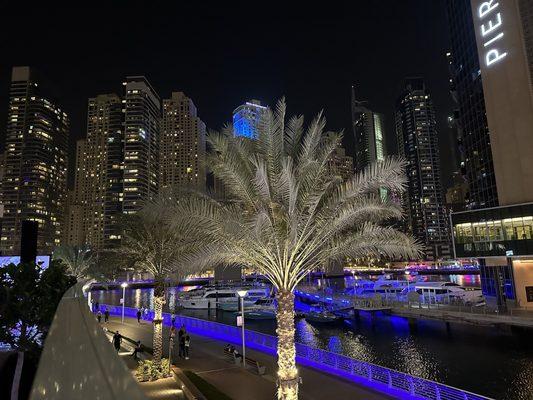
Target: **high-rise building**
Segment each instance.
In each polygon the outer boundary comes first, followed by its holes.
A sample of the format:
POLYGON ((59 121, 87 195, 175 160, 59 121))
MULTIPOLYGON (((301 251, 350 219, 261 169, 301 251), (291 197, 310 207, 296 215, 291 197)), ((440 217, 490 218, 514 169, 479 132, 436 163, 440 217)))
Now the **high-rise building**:
POLYGON ((67 157, 69 126, 69 120, 67 114, 50 96, 49 92, 43 88, 29 67, 14 67, 12 71, 8 116, 5 143, 5 173, 2 185, 2 203, 4 207, 4 214, 0 244, 3 253, 8 255, 19 254, 22 221, 29 220, 38 222, 37 251, 42 254, 51 253, 56 246, 60 245, 63 234, 64 211, 67 193, 67 157))
POLYGON ((160 184, 161 188, 173 186, 191 186, 205 191, 206 183, 205 155, 206 151, 206 127, 203 121, 197 116, 197 109, 192 100, 182 92, 173 92, 170 99, 163 99, 163 114, 161 130, 160 184))
POLYGON ((406 211, 407 230, 424 244, 427 258, 436 260, 450 255, 450 248, 448 228, 448 219, 444 210, 444 204, 440 174, 440 164, 435 114, 431 98, 422 78, 407 78, 396 103, 395 119, 399 154, 407 161, 407 190, 402 200, 406 211))
POLYGON ((143 207, 143 200, 152 198, 158 193, 159 167, 159 139, 161 116, 161 103, 159 97, 146 78, 141 76, 126 77, 124 84, 126 93, 124 97, 125 119, 124 162, 124 182, 123 211, 126 214, 134 213, 143 207))
POLYGON ((331 155, 328 161, 328 166, 333 174, 340 177, 343 180, 347 180, 354 176, 353 158, 347 155, 344 148, 339 146, 335 150, 331 155))
POLYGON ((241 136, 249 138, 253 138, 257 137, 259 129, 264 122, 265 114, 269 108, 262 106, 260 100, 251 100, 236 108, 233 113, 233 124, 234 134, 237 136, 241 136))
POLYGON ((498 202, 498 196, 494 172, 491 145, 491 137, 486 116, 484 96, 474 28, 470 0, 447 0, 447 10, 451 40, 451 52, 448 56, 450 67, 452 93, 458 107, 457 125, 460 133, 459 142, 461 154, 461 168, 468 184, 467 208, 471 209, 496 206, 498 202))
POLYGON ((159 158, 161 106, 159 98, 145 77, 126 77, 123 97, 113 94, 102 94, 88 100, 87 139, 78 142, 77 153, 75 190, 69 210, 72 232, 68 237, 73 241, 82 240, 93 248, 108 248, 117 246, 121 240, 120 215, 134 213, 142 207, 144 201, 156 195, 159 187, 159 158), (80 204, 83 216, 79 218, 80 204))
POLYGON ((489 130, 494 172, 499 206, 456 213, 452 214, 454 250, 457 257, 478 258, 480 266, 481 287, 488 302, 504 308, 509 306, 533 309, 533 108, 533 3, 529 0, 508 0, 502 1, 472 0, 467 2, 471 7, 471 28, 475 33, 486 114, 489 130))
POLYGON ((385 133, 384 114, 377 113, 364 106, 364 102, 356 100, 354 87, 352 86, 351 106, 352 112, 352 120, 355 148, 355 167, 356 171, 361 171, 369 165, 377 161, 383 161, 387 154, 386 150, 385 133))
POLYGON ((86 147, 86 139, 81 139, 76 142, 75 176, 74 189, 68 191, 65 213, 65 224, 63 244, 71 246, 79 246, 86 243, 86 234, 87 230, 86 226, 87 218, 85 205, 87 197, 86 189, 86 177, 87 171, 85 161, 87 160, 86 147))
POLYGON ((96 248, 107 247, 115 237, 109 238, 115 233, 110 228, 113 224, 113 220, 122 212, 124 163, 123 158, 124 134, 124 113, 122 109, 123 105, 120 97, 115 94, 102 94, 88 100, 87 128, 87 136, 84 142, 79 140, 76 170, 80 171, 81 177, 76 176, 76 189, 75 203, 83 205, 83 230, 85 234, 85 242, 96 248), (84 156, 80 156, 80 150, 84 156))

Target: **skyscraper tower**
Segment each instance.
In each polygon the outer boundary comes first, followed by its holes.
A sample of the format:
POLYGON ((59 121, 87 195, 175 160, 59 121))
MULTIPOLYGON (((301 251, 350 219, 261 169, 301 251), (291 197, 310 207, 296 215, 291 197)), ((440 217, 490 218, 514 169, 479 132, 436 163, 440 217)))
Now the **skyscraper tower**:
POLYGON ((69 240, 77 242, 81 240, 95 249, 115 247, 120 244, 122 232, 119 223, 120 215, 134 213, 142 207, 144 201, 156 195, 159 187, 159 135, 161 112, 159 98, 145 77, 128 77, 123 84, 125 91, 123 97, 113 94, 102 94, 88 100, 87 139, 78 142, 77 153, 75 189, 69 209, 70 228, 69 240), (80 207, 82 215, 80 219, 80 207))
POLYGON ((123 157, 124 114, 120 97, 115 94, 102 94, 88 100, 87 135, 83 148, 78 148, 84 151, 85 157, 81 158, 79 153, 77 159, 77 169, 84 169, 76 183, 79 187, 75 194, 76 201, 83 205, 85 241, 97 249, 107 244, 110 235, 109 226, 116 217, 117 213, 122 213, 123 157))
POLYGON ((422 242, 425 246, 426 256, 430 259, 436 259, 450 256, 450 247, 448 229, 448 219, 444 211, 444 205, 440 176, 439 152, 435 116, 432 101, 422 78, 407 78, 396 103, 395 120, 399 154, 407 160, 407 190, 404 196, 403 201, 407 219, 407 230, 422 242))
POLYGON ((480 67, 479 62, 470 0, 447 0, 447 13, 451 40, 450 71, 454 97, 458 106, 458 123, 461 135, 462 168, 468 184, 467 208, 471 209, 498 206, 498 196, 494 171, 490 134, 487 121, 480 67))
POLYGON ((234 134, 237 136, 241 136, 249 138, 253 138, 257 137, 258 131, 264 121, 265 114, 269 108, 262 106, 260 100, 251 100, 236 108, 233 113, 233 122, 234 134))
POLYGON ((386 147, 384 125, 384 118, 383 114, 377 113, 364 106, 364 102, 356 100, 354 86, 352 86, 351 98, 352 122, 355 145, 355 165, 356 171, 361 171, 369 165, 377 161, 383 161, 387 154, 386 147))
POLYGON ((8 255, 19 254, 20 246, 21 223, 26 219, 38 222, 37 251, 42 254, 50 253, 61 243, 64 217, 64 211, 67 193, 67 156, 69 125, 68 116, 40 85, 29 67, 14 67, 12 71, 8 117, 5 144, 5 173, 2 185, 2 203, 4 207, 4 214, 0 244, 3 253, 8 255))
POLYGON ((127 214, 134 213, 142 208, 143 201, 156 195, 158 191, 159 169, 159 140, 161 113, 161 103, 159 97, 146 78, 142 76, 126 77, 124 84, 126 92, 124 97, 125 115, 124 167, 124 185, 123 212, 127 214))
POLYGON ((192 186, 205 191, 206 183, 205 155, 206 149, 206 127, 202 120, 197 116, 197 109, 192 100, 182 92, 173 92, 171 98, 163 100, 163 113, 161 137, 160 182, 161 188, 173 186, 192 186))

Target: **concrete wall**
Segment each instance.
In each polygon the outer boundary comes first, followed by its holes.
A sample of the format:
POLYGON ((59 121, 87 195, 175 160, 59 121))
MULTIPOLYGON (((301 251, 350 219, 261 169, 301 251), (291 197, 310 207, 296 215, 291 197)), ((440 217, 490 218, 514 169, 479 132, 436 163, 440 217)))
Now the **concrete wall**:
POLYGON ((533 100, 531 90, 531 79, 517 0, 471 0, 481 72, 498 195, 500 205, 507 205, 533 201, 533 100))
POLYGON ((518 306, 522 308, 527 308, 533 310, 533 302, 527 302, 526 293, 526 286, 530 286, 533 287, 533 259, 529 260, 513 260, 513 270, 516 292, 518 306))

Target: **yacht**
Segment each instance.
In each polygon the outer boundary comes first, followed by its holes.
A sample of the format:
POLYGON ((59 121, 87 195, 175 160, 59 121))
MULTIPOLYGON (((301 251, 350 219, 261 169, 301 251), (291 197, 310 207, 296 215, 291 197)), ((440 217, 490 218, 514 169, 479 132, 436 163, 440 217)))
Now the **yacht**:
POLYGON ((305 315, 305 320, 312 323, 334 323, 340 320, 340 317, 339 317, 333 313, 325 310, 320 310, 322 311, 311 311, 305 315))
POLYGON ((218 308, 229 311, 233 311, 238 310, 240 300, 238 295, 238 291, 243 290, 247 290, 247 294, 244 299, 245 306, 254 304, 256 301, 269 295, 269 288, 265 286, 246 286, 207 286, 203 288, 197 289, 187 292, 180 296, 179 303, 183 308, 190 309, 214 309, 218 308))
POLYGON ((251 306, 247 308, 245 304, 244 313, 244 318, 247 319, 259 320, 276 319, 276 307, 275 302, 273 298, 264 298, 258 300, 251 306))
POLYGON ((472 303, 476 304, 484 302, 484 298, 480 288, 472 287, 464 287, 452 282, 446 282, 422 282, 414 284, 408 289, 406 288, 402 294, 406 294, 412 291, 416 291, 424 302, 434 300, 440 301, 447 300, 460 299, 468 303, 472 303))

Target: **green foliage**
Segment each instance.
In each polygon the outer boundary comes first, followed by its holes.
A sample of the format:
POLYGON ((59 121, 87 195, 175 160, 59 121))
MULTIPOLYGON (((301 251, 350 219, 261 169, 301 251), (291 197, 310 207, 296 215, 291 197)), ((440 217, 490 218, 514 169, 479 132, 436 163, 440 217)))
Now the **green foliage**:
POLYGON ((65 265, 69 274, 75 277, 79 280, 88 276, 87 271, 94 262, 95 260, 95 254, 87 245, 79 246, 68 246, 67 245, 56 248, 53 254, 53 259, 62 261, 65 265))
POLYGON ((185 375, 198 389, 206 398, 208 400, 231 400, 231 398, 225 394, 196 374, 191 371, 187 370, 183 372, 185 375))
POLYGON ((39 353, 57 307, 65 291, 71 286, 76 283, 76 279, 68 274, 64 265, 56 261, 52 261, 48 269, 42 271, 40 267, 34 264, 10 264, 0 269, 0 341, 7 344, 15 349, 28 352, 28 356, 37 356, 39 353))
POLYGON ((136 371, 136 376, 138 380, 142 382, 149 381, 154 381, 168 376, 169 366, 169 360, 163 358, 160 364, 155 363, 151 360, 143 360, 139 361, 138 367, 136 371))

